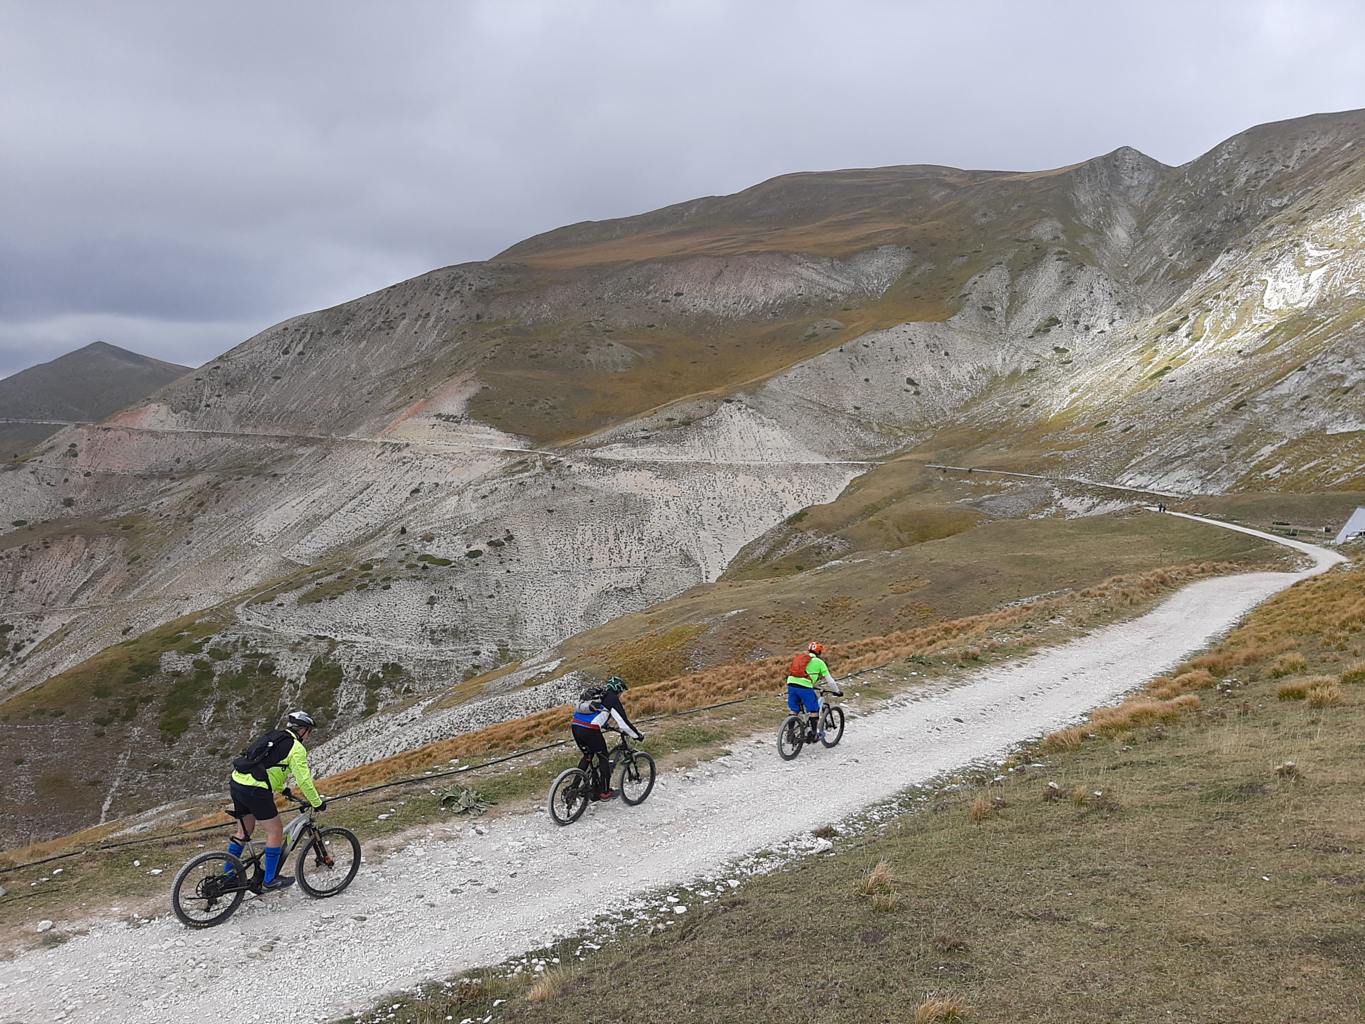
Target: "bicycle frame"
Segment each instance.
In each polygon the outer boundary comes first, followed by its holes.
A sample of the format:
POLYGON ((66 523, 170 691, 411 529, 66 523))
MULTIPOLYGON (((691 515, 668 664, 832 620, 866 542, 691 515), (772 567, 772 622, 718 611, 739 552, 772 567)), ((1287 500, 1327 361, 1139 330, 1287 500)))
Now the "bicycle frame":
MULTIPOLYGON (((312 807, 295 799, 295 803, 299 805, 297 816, 286 824, 284 828, 279 865, 283 866, 305 838, 318 834, 312 807)), ((243 852, 238 858, 246 869, 254 865, 263 866, 263 859, 266 846, 264 841, 249 838, 243 842, 243 852)), ((253 883, 244 881, 244 886, 249 889, 253 883)))

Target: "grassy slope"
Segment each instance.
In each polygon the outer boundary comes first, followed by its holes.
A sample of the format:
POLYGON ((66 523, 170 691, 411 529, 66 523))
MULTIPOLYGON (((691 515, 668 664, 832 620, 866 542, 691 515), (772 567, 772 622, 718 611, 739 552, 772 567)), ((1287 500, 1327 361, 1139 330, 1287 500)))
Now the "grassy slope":
POLYGON ((535 990, 497 970, 476 974, 470 984, 431 986, 386 1018, 404 1024, 481 1017, 502 997, 499 1019, 528 1022, 713 1020, 818 1022, 911 1021, 925 1003, 953 1003, 978 1022, 1355 1020, 1365 1014, 1365 965, 1359 909, 1365 890, 1365 809, 1358 798, 1358 750, 1365 737, 1365 669, 1360 666, 1365 618, 1365 571, 1357 567, 1300 584, 1264 605, 1208 657, 1185 667, 1215 669, 1224 686, 1200 689, 1201 709, 1157 727, 1132 724, 1097 734, 986 789, 984 777, 924 794, 928 809, 898 817, 870 836, 836 839, 835 853, 759 879, 693 913, 672 931, 621 938, 594 954, 567 940, 550 955, 585 955, 535 990), (1337 686, 1339 703, 1319 707, 1275 697, 1284 680, 1271 678, 1286 648, 1302 656, 1306 673, 1358 680, 1337 686), (1047 801, 1047 782, 1055 782, 1065 798, 1047 801), (1291 760, 1300 774, 1275 772, 1291 760))
MULTIPOLYGON (((1211 565, 1116 579, 1074 594, 831 647, 829 656, 845 677, 870 667, 889 665, 880 683, 864 675, 855 684, 862 700, 875 703, 906 689, 917 691, 953 682, 966 666, 1017 658, 1041 646, 1063 642, 1083 632, 1089 624, 1140 614, 1172 589, 1192 579, 1229 568, 1211 565)), ((383 857, 388 836, 450 817, 440 804, 446 786, 471 785, 492 804, 494 813, 538 811, 550 780, 577 757, 557 748, 467 775, 427 781, 435 771, 449 770, 451 757, 473 765, 505 752, 563 740, 565 710, 555 709, 432 744, 327 778, 321 788, 335 798, 327 820, 357 829, 372 857, 383 857), (358 787, 404 779, 403 787, 339 801, 336 795, 358 787)), ((127 824, 117 822, 0 855, 10 896, 0 898, 0 948, 26 948, 37 942, 58 942, 90 921, 108 918, 107 905, 119 906, 124 917, 164 913, 166 896, 164 879, 126 871, 130 858, 141 859, 145 868, 171 869, 206 844, 220 844, 226 834, 184 833, 175 838, 102 852, 94 848, 127 824), (59 926, 40 940, 32 929, 41 916, 56 920, 59 926), (86 851, 55 864, 27 864, 74 850, 86 851)), ((664 771, 716 756, 736 740, 770 731, 786 712, 782 691, 785 657, 714 668, 631 689, 632 716, 650 732, 647 747, 664 771), (738 698, 743 702, 697 714, 686 710, 738 698)), ((189 822, 184 828, 231 824, 220 813, 189 822)), ((158 835, 177 830, 164 825, 158 835)))

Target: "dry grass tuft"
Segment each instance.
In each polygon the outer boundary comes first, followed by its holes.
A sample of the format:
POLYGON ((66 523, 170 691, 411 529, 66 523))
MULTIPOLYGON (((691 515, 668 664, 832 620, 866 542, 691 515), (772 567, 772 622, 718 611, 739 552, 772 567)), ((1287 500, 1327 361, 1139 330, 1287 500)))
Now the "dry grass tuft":
POLYGON ((1309 680, 1307 695, 1307 702, 1310 707, 1319 708, 1341 705, 1343 694, 1339 684, 1330 677, 1317 677, 1319 681, 1309 680))
POLYGON ((1308 667, 1307 659, 1299 652, 1291 652, 1282 655, 1278 658, 1269 673, 1271 678, 1281 678, 1306 671, 1308 667))
POLYGON ((1084 739, 1118 734, 1141 726, 1179 719, 1183 713, 1198 711, 1202 706, 1200 699, 1192 694, 1184 694, 1169 700, 1160 700, 1144 695, 1130 697, 1117 707, 1100 708, 1091 713, 1089 723, 1071 727, 1049 735, 1043 741, 1043 749, 1053 751, 1074 750, 1084 739))
POLYGON ((1294 761, 1287 761, 1277 766, 1274 770, 1276 775, 1281 778, 1292 779, 1296 779, 1301 777, 1301 773, 1294 761))
POLYGON ((550 999, 559 994, 571 977, 571 973, 567 967, 562 965, 547 970, 531 984, 526 993, 525 998, 531 1001, 541 1001, 550 999))
POLYGON ((894 885, 896 879, 889 863, 885 861, 879 861, 876 866, 864 875, 861 886, 862 892, 867 895, 890 892, 894 885))
POLYGON ((1365 664, 1358 663, 1345 670, 1340 677, 1340 683, 1345 685, 1361 683, 1365 683, 1365 664))
POLYGON ((1305 680, 1296 680, 1280 684, 1276 691, 1277 699, 1282 701, 1291 700, 1301 700, 1306 698, 1308 693, 1308 687, 1305 680))
POLYGON ((1172 679, 1166 676, 1157 676, 1144 687, 1145 692, 1153 698, 1161 700, 1169 700, 1180 695, 1181 690, 1178 684, 1172 679))
POLYGON ((1072 802, 1077 806, 1085 806, 1090 801, 1091 792, 1087 786, 1077 786, 1073 792, 1072 797, 1072 802))
POLYGON ((872 895, 870 906, 874 912, 889 912, 897 910, 901 905, 901 900, 899 895, 893 892, 879 892, 872 895))
POLYGON ((1005 799, 999 796, 989 797, 983 795, 973 803, 970 813, 972 821, 980 823, 990 819, 996 815, 1007 806, 1005 799))
POLYGON ((1060 786, 1055 782, 1049 782, 1042 792, 1042 799, 1046 802, 1054 802, 1063 799, 1063 792, 1060 786))
POLYGON ((944 934, 939 934, 934 937, 933 942, 934 947, 941 952, 956 952, 967 951, 970 947, 968 943, 964 940, 944 934))
POLYGON ((930 997, 920 1004, 915 1011, 914 1020, 915 1024, 958 1024, 966 1020, 966 1008, 955 999, 930 997))

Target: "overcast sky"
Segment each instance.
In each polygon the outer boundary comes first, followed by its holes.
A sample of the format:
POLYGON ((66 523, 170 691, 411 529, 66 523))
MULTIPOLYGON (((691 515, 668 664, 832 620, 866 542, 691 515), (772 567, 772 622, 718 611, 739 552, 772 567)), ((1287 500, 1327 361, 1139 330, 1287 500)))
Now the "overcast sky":
POLYGON ((627 215, 703 195, 730 193, 782 172, 913 163, 1024 170, 1061 166, 1129 145, 1175 165, 1258 123, 1365 105, 1365 3, 1318 0, 1207 2, 916 2, 761 0, 478 2, 278 0, 211 3, 0 0, 0 377, 100 339, 164 359, 196 365, 285 317, 336 303, 439 266, 486 258, 522 238, 566 223, 627 215))

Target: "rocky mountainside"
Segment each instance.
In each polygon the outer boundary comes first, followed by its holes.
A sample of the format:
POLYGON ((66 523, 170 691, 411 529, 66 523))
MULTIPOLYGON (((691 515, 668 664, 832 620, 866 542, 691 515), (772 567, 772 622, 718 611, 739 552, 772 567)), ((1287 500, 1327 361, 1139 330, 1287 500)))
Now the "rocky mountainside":
POLYGON ((99 341, 45 363, 37 365, 0 380, 0 458, 17 458, 19 453, 51 436, 66 424, 95 422, 142 399, 191 369, 148 357, 99 341))
MULTIPOLYGON (((97 425, 71 427, 0 473, 0 622, 9 646, 0 662, 0 727, 27 756, 0 800, 0 835, 52 832, 145 804, 161 777, 216 778, 225 752, 290 704, 307 703, 335 729, 383 734, 386 708, 420 713, 423 693, 553 702, 557 689, 523 690, 570 670, 560 646, 576 635, 718 579, 743 550, 747 566, 827 543, 804 533, 799 518, 889 459, 943 462, 1184 493, 1352 491, 1365 485, 1365 416, 1360 398, 1365 269, 1365 111, 1261 125, 1171 169, 1128 148, 1055 171, 1019 173, 917 166, 782 176, 731 197, 709 197, 626 220, 567 227, 527 240, 486 262, 446 268, 271 328, 97 425), (63 810, 36 828, 22 814, 38 797, 63 810), (53 752, 81 747, 79 767, 53 752)), ((970 527, 976 514, 909 504, 881 542, 894 550, 970 527)), ((1046 488, 1009 515, 1081 514, 1137 499, 1059 496, 1046 488)))

